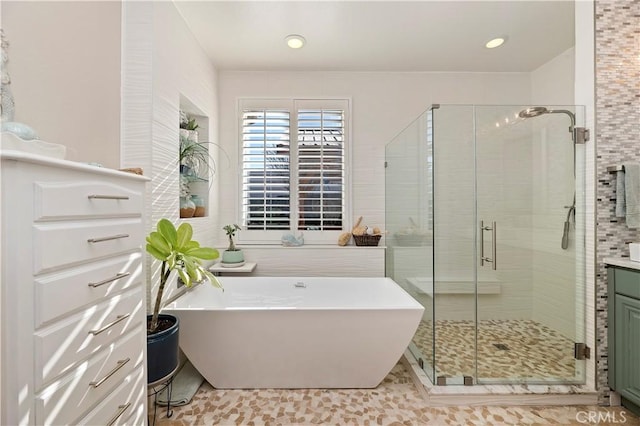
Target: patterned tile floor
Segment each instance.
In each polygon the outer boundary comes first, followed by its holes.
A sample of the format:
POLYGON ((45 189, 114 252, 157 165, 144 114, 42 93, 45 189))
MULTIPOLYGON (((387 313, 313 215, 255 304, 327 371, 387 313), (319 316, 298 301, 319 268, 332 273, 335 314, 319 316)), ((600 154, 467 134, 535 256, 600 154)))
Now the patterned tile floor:
MULTIPOLYGON (((478 323, 478 377, 488 379, 557 379, 566 381, 575 380, 576 372, 576 361, 573 356, 573 342, 550 328, 531 320, 483 320, 478 323), (494 344, 505 344, 508 349, 500 349, 494 344)), ((474 376, 475 340, 474 322, 470 321, 438 320, 436 324, 436 358, 437 376, 474 376)), ((427 360, 432 352, 432 331, 430 322, 422 321, 413 340, 427 360)))
POLYGON ((610 424, 640 425, 640 419, 623 408, 615 407, 582 406, 560 407, 470 407, 466 406, 452 407, 428 407, 402 363, 397 365, 376 389, 330 390, 304 389, 298 390, 263 389, 259 390, 216 390, 205 381, 190 404, 175 408, 172 418, 166 418, 164 408, 158 407, 157 426, 234 425, 403 425, 411 426, 432 425, 558 425, 610 424))

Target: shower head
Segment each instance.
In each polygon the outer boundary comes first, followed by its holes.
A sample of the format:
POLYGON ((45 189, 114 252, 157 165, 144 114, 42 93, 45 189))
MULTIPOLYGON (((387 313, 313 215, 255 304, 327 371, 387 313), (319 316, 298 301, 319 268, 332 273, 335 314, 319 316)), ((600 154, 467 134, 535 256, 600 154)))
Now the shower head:
POLYGON ((565 114, 569 116, 571 121, 571 126, 568 130, 573 133, 573 129, 575 125, 575 114, 568 110, 561 109, 555 110, 551 110, 545 107, 536 106, 527 108, 519 112, 518 116, 525 119, 530 118, 536 117, 540 115, 547 114, 565 114))
POLYGON ((530 118, 534 117, 550 112, 546 107, 542 107, 538 106, 537 107, 533 107, 527 108, 519 112, 519 117, 524 118, 530 118))

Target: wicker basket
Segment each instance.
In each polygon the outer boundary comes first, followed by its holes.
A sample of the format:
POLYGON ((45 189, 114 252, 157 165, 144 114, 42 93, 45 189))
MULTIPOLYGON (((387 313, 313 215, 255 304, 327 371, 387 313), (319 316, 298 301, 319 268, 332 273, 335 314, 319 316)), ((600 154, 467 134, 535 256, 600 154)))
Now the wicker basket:
POLYGON ((381 235, 365 235, 359 236, 353 235, 353 236, 356 246, 378 246, 380 239, 381 239, 381 235))

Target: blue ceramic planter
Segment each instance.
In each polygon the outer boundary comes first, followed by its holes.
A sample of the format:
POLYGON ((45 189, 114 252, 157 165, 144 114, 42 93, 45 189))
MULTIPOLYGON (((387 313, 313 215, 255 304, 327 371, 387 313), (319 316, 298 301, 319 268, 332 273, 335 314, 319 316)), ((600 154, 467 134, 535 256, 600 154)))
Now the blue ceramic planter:
MULTIPOLYGON (((159 321, 164 319, 174 322, 171 327, 158 333, 147 335, 147 355, 148 383, 153 383, 170 375, 178 367, 179 341, 179 322, 178 318, 172 315, 164 314, 159 314, 159 321)), ((150 321, 151 316, 148 316, 146 320, 150 321)))

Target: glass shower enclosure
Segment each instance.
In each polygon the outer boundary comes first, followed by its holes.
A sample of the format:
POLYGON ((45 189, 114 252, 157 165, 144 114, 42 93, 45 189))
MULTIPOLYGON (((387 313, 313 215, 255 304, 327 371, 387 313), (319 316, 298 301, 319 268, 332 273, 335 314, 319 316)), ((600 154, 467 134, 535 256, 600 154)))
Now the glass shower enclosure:
POLYGON ((433 383, 439 385, 502 384, 568 384, 585 383, 584 346, 585 321, 584 150, 583 138, 584 106, 526 106, 437 105, 432 107, 415 120, 386 146, 385 176, 387 247, 386 272, 425 307, 424 315, 409 349, 433 383))

